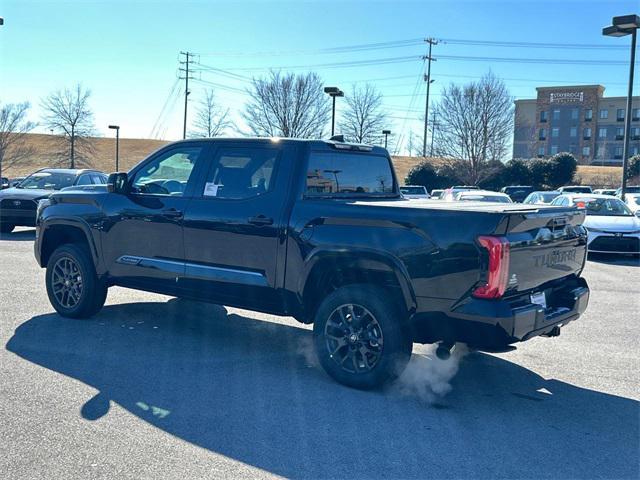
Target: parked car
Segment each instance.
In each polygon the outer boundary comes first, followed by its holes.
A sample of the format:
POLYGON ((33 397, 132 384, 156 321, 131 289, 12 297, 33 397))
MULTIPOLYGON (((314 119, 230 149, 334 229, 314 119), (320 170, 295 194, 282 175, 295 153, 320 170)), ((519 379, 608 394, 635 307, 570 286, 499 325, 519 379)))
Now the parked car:
POLYGON ((592 188, 589 186, 574 185, 572 186, 565 186, 558 188, 558 192, 559 190, 562 194, 569 193, 592 193, 592 188))
POLYGON ((444 190, 442 189, 433 189, 430 194, 432 199, 439 199, 442 197, 444 190))
POLYGON ((640 254, 640 220, 620 199, 607 195, 568 194, 557 197, 550 205, 581 208, 586 210, 586 218, 583 225, 588 230, 588 251, 592 253, 615 253, 640 254))
POLYGON ((597 189, 593 190, 594 195, 595 194, 607 195, 614 196, 616 195, 616 189, 597 189))
POLYGON ((508 203, 512 203, 512 199, 508 195, 504 193, 491 191, 481 190, 470 190, 457 193, 454 197, 455 201, 470 201, 487 202, 508 203))
POLYGON ((10 180, 10 187, 14 187, 18 185, 21 181, 25 179, 27 177, 15 177, 11 179, 10 180))
POLYGON ((535 191, 531 193, 526 197, 522 203, 527 204, 547 204, 551 203, 553 199, 560 195, 560 192, 556 190, 557 191, 535 191))
POLYGON ((505 193, 515 202, 522 202, 529 194, 535 190, 533 186, 506 186, 501 189, 500 192, 505 193))
POLYGON ((625 202, 630 210, 635 214, 637 215, 640 210, 640 193, 631 193, 625 195, 625 202))
MULTIPOLYGON (((631 186, 627 185, 625 189, 626 194, 633 193, 640 193, 640 187, 639 185, 635 185, 631 186)), ((617 188, 619 189, 616 189, 615 194, 618 198, 619 197, 621 196, 621 188, 617 188)))
POLYGON ((408 185, 406 186, 401 186, 400 191, 403 197, 410 199, 429 199, 430 196, 425 187, 421 186, 408 185))
POLYGON ((102 172, 96 170, 80 169, 41 169, 27 177, 14 187, 0 191, 0 233, 9 233, 17 226, 35 226, 36 212, 39 201, 48 197, 55 191, 74 185, 105 185, 108 177, 102 172))
POLYGON ((463 191, 476 190, 480 189, 476 186, 454 186, 447 189, 445 189, 440 198, 441 199, 447 201, 454 201, 457 194, 463 191))
POLYGON ((581 226, 585 213, 575 208, 538 207, 534 212, 513 204, 412 202, 402 199, 388 152, 383 148, 332 141, 280 139, 195 139, 168 144, 128 172, 112 174, 104 191, 59 191, 40 204, 34 253, 40 266, 46 268, 46 289, 53 308, 65 317, 89 317, 102 309, 109 287, 116 285, 293 317, 306 324, 313 323, 314 345, 322 367, 337 381, 356 388, 372 388, 399 375, 409 361, 413 343, 441 343, 438 352, 444 358, 456 342, 465 342, 478 349, 507 350, 509 345, 537 336, 554 336, 585 311, 590 291, 581 275, 586 254, 586 232, 581 226), (551 220, 564 226, 541 241, 551 220))
POLYGON ((0 177, 0 190, 7 188, 9 188, 10 184, 9 179, 6 177, 0 177))

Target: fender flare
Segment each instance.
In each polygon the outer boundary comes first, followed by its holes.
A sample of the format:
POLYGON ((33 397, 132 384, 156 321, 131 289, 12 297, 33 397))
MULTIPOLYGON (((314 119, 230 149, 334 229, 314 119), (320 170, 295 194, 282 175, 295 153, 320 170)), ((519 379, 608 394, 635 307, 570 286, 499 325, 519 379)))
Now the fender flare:
POLYGON ((417 303, 415 293, 410 281, 410 277, 405 265, 398 258, 386 252, 370 248, 345 249, 341 246, 329 247, 324 246, 311 251, 305 260, 304 267, 297 289, 302 303, 304 302, 303 295, 308 282, 316 268, 328 261, 344 263, 351 263, 356 267, 368 270, 388 271, 393 273, 400 287, 404 303, 408 312, 416 311, 417 303))
MULTIPOLYGON (((42 264, 42 250, 47 234, 52 228, 59 227, 68 227, 78 229, 83 233, 89 249, 96 271, 100 275, 106 273, 101 262, 95 237, 89 224, 83 219, 75 217, 56 216, 52 216, 41 220, 40 226, 41 230, 38 247, 40 250, 40 261, 42 264)), ((43 267, 46 265, 40 265, 43 267)))

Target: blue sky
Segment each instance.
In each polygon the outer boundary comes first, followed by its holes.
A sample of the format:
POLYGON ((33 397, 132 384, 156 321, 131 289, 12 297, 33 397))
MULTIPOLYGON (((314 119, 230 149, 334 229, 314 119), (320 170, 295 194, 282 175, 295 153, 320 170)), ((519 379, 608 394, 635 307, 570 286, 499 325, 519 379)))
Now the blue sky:
MULTIPOLYGON (((245 101, 246 78, 266 74, 269 68, 302 66, 292 71, 317 71, 328 85, 337 85, 348 92, 354 82, 371 82, 384 93, 384 103, 392 117, 391 129, 397 133, 420 130, 419 117, 424 108, 424 82, 418 81, 425 67, 420 59, 427 47, 418 40, 425 37, 446 39, 434 48, 434 57, 448 56, 607 61, 628 61, 629 40, 601 37, 601 30, 615 14, 640 13, 640 2, 623 0, 537 1, 341 1, 251 2, 247 1, 3 0, 0 9, 6 24, 0 28, 0 102, 31 101, 33 121, 40 118, 39 100, 50 92, 80 82, 92 91, 91 103, 98 131, 108 136, 107 124, 120 123, 122 137, 161 136, 168 139, 181 138, 183 100, 178 95, 183 83, 175 87, 179 50, 197 52, 201 65, 227 70, 235 75, 215 73, 209 70, 196 73, 203 81, 192 82, 191 110, 202 96, 204 89, 213 88, 220 103, 232 109, 235 120, 245 101), (451 40, 527 42, 598 45, 615 47, 602 49, 534 48, 458 44, 451 40), (407 40, 401 47, 338 52, 322 49, 407 40), (391 63, 349 67, 320 65, 391 58, 391 63)), ((584 83, 606 85, 606 95, 625 95, 628 70, 627 65, 525 63, 441 58, 432 66, 433 100, 437 101, 440 89, 451 82, 462 83, 475 80, 489 70, 505 80, 514 98, 534 98, 536 86, 584 83)))

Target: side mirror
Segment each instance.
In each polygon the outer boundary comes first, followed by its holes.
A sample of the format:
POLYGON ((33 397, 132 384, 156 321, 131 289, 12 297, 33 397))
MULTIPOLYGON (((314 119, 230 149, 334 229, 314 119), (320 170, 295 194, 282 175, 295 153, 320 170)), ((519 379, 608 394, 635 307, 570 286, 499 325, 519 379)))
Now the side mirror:
POLYGON ((640 209, 637 209, 635 213, 636 217, 640 218, 640 209))
POLYGON ((128 182, 128 176, 126 172, 117 172, 109 175, 107 182, 107 191, 111 193, 125 194, 127 192, 128 182))

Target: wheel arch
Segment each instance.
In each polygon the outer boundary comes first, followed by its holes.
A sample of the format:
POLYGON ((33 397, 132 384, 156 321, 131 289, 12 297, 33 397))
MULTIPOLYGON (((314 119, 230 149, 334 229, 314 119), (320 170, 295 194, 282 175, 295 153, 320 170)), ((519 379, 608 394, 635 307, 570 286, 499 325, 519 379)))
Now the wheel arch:
POLYGON ((387 288, 396 304, 409 314, 416 309, 416 298, 405 267, 398 259, 387 253, 375 250, 363 249, 345 251, 344 248, 331 249, 314 251, 310 254, 305 264, 304 274, 301 278, 298 290, 302 305, 302 318, 305 323, 311 323, 316 310, 323 298, 340 287, 352 284, 372 284, 387 288))
POLYGON ((40 250, 40 267, 46 266, 51 254, 61 245, 71 243, 77 243, 86 245, 90 254, 97 272, 98 270, 98 250, 89 225, 82 221, 74 219, 56 218, 54 222, 47 222, 43 224, 41 229, 40 250))

